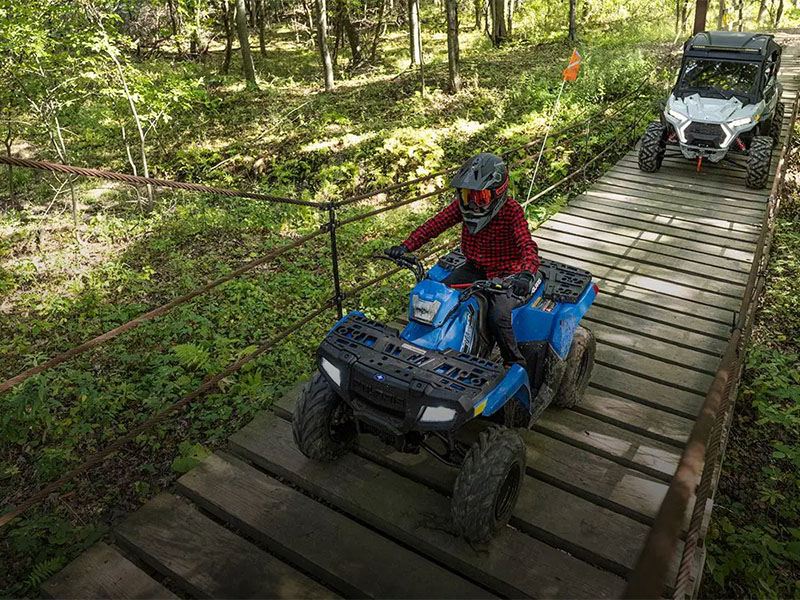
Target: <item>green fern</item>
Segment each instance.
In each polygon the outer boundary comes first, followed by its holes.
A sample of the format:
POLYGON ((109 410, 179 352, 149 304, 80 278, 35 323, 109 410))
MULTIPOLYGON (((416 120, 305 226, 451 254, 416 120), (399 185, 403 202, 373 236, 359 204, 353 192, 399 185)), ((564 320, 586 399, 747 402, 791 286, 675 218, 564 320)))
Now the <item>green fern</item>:
POLYGON ((26 584, 29 590, 36 590, 41 586, 44 581, 60 570, 63 566, 63 557, 55 557, 46 561, 36 564, 32 569, 26 581, 26 584))
POLYGON ((186 367, 191 367, 202 368, 207 365, 210 355, 208 350, 191 343, 175 345, 173 350, 181 364, 186 367))

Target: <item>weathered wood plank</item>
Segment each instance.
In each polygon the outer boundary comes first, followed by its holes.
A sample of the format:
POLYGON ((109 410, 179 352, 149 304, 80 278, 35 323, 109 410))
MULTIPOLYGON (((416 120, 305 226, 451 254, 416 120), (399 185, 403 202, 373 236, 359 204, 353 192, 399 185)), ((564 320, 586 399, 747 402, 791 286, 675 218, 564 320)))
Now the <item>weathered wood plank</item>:
POLYGON ((595 454, 602 456, 619 464, 669 482, 676 469, 681 452, 673 446, 641 435, 631 431, 571 410, 552 409, 544 412, 533 426, 534 430, 595 454))
POLYGON ((113 548, 102 542, 97 542, 42 585, 41 594, 47 598, 72 599, 96 598, 119 599, 173 599, 177 597, 113 548))
POLYGON ((647 337, 638 333, 624 330, 618 327, 595 321, 590 321, 590 326, 599 343, 611 345, 624 351, 652 358, 659 361, 672 363, 680 367, 685 367, 711 375, 715 373, 719 365, 720 357, 712 355, 665 341, 647 337))
MULTIPOLYGON (((723 166, 715 165, 709 161, 704 161, 704 168, 698 173, 696 169, 696 163, 673 155, 667 155, 664 160, 662 167, 658 172, 682 180, 701 183, 707 185, 714 185, 731 192, 744 192, 751 191, 758 192, 758 190, 750 190, 744 185, 745 175, 745 170, 736 170, 723 166)), ((638 169, 638 164, 634 162, 629 162, 624 158, 619 162, 619 166, 628 166, 638 169)), ((774 174, 774 164, 771 169, 774 174)))
POLYGON ((116 530, 118 539, 156 570, 172 578, 192 595, 206 598, 329 598, 337 595, 206 517, 179 498, 166 493, 158 496, 127 518, 116 530))
POLYGON ((546 248, 546 256, 590 271, 597 278, 610 280, 628 286, 632 286, 665 296, 672 296, 710 307, 717 319, 725 319, 725 308, 729 316, 731 311, 737 311, 740 304, 740 299, 730 295, 695 287, 684 282, 683 278, 671 277, 668 269, 630 263, 622 259, 615 259, 562 245, 548 244, 546 248))
POLYGON ((262 543, 272 552, 283 559, 295 564, 347 597, 391 598, 491 598, 492 594, 316 501, 264 474, 236 458, 225 455, 212 455, 178 481, 179 490, 205 509, 262 543))
POLYGON ((715 276, 723 271, 723 279, 730 275, 728 271, 732 272, 735 276, 749 271, 749 262, 742 260, 734 260, 726 258, 719 253, 700 252, 683 247, 671 245, 662 240, 656 241, 643 240, 641 235, 637 236, 621 235, 612 231, 588 228, 554 219, 550 219, 544 223, 537 229, 536 233, 541 235, 541 231, 551 231, 556 233, 575 237, 580 244, 583 239, 599 240, 603 242, 637 250, 677 258, 684 262, 688 268, 701 268, 708 266, 716 270, 715 276))
POLYGON ((614 259, 620 258, 641 264, 665 268, 676 274, 688 274, 692 281, 712 280, 727 284, 741 285, 747 282, 747 272, 740 270, 727 270, 716 264, 711 264, 710 257, 706 257, 703 263, 693 262, 685 258, 657 252, 652 249, 640 249, 629 243, 622 244, 602 240, 595 236, 587 237, 555 230, 551 228, 538 228, 535 233, 535 237, 543 241, 542 245, 546 248, 552 243, 556 243, 609 255, 614 259))
POLYGON ((754 239, 743 239, 737 235, 732 238, 725 235, 718 235, 703 230, 702 226, 693 229, 691 224, 674 218, 670 224, 666 218, 662 224, 650 219, 642 219, 641 215, 626 213, 619 211, 605 212, 596 208, 588 209, 568 205, 552 218, 560 218, 565 215, 569 215, 579 217, 595 223, 595 227, 604 228, 620 227, 655 235, 666 235, 675 238, 737 250, 746 253, 750 257, 746 260, 752 260, 755 243, 754 239))
MULTIPOLYGON (((605 308, 602 304, 594 303, 585 318, 591 323, 596 323, 615 328, 649 339, 650 338, 719 358, 727 345, 725 341, 715 337, 665 324, 645 317, 635 316, 616 310, 605 308)), ((648 347, 641 342, 643 351, 647 351, 648 347)), ((611 341, 610 337, 606 336, 606 340, 611 341)))
POLYGON ((703 402, 705 394, 678 389, 671 385, 650 380, 622 370, 613 366, 608 366, 596 363, 592 375, 590 387, 625 398, 691 419, 695 418, 703 402))
POLYGON ((239 455, 363 521, 473 580, 480 581, 489 588, 505 596, 564 597, 611 597, 621 594, 623 582, 615 576, 552 548, 525 534, 509 528, 499 533, 486 552, 478 552, 462 541, 443 531, 442 523, 448 522, 449 500, 440 494, 361 457, 351 454, 332 464, 322 464, 305 459, 292 442, 289 424, 274 415, 262 412, 254 421, 231 438, 232 449, 239 455), (518 558, 522 556, 537 557, 520 570, 518 558))
POLYGON ((669 443, 678 448, 682 448, 693 426, 693 421, 687 418, 668 413, 658 409, 590 387, 582 400, 573 410, 579 412, 666 443, 669 443))

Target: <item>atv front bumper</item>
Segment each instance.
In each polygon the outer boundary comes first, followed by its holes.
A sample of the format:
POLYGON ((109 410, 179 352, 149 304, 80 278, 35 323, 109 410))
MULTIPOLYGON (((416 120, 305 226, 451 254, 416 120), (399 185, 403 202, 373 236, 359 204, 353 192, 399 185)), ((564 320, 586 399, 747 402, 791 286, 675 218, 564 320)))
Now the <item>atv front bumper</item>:
POLYGON ((329 332, 318 351, 319 370, 352 409, 357 421, 381 432, 402 436, 410 432, 453 431, 481 411, 475 406, 505 378, 505 371, 502 365, 471 355, 451 350, 427 350, 411 344, 400 338, 398 330, 369 319, 359 313, 350 313, 329 332))

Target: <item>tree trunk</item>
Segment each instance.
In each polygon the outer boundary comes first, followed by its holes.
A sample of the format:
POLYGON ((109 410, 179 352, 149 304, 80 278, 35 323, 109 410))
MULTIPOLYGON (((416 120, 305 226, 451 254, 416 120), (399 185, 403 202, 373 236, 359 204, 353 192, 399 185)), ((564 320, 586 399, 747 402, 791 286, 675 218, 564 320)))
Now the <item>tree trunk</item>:
POLYGON ((243 70, 248 86, 257 87, 254 67, 251 50, 249 45, 246 10, 244 0, 235 0, 236 4, 236 23, 243 61, 243 70))
POLYGON ((315 0, 315 8, 317 23, 316 31, 318 48, 319 48, 322 63, 325 89, 328 93, 334 89, 334 82, 333 67, 327 41, 327 9, 325 0, 315 0))
POLYGON ((506 13, 506 24, 507 34, 509 38, 512 34, 513 22, 513 15, 515 7, 515 0, 507 0, 506 13))
POLYGON ((265 33, 264 6, 265 0, 255 0, 255 4, 254 9, 258 28, 259 42, 259 48, 262 58, 266 53, 265 33))
POLYGON ((576 0, 570 0, 569 5, 569 26, 568 39, 572 42, 577 42, 578 40, 577 34, 576 13, 576 0))
POLYGON ((339 17, 342 23, 351 51, 351 62, 350 69, 355 69, 363 63, 363 54, 359 31, 354 25, 352 21, 346 4, 341 0, 339 0, 339 17))
POLYGON ((726 10, 725 0, 719 0, 719 6, 717 22, 717 29, 720 30, 726 28, 725 10, 726 10))
POLYGON ((784 0, 778 0, 778 6, 776 12, 774 25, 777 29, 780 25, 780 22, 783 14, 784 8, 784 0))
POLYGON ((744 0, 739 0, 738 7, 738 31, 742 33, 744 26, 744 0))
POLYGON ((685 32, 687 28, 688 24, 688 10, 689 0, 682 0, 681 13, 681 27, 680 31, 685 32))
POLYGON ((410 38, 410 47, 411 67, 421 65, 421 39, 419 13, 419 0, 408 0, 408 15, 410 38))
POLYGON ((379 0, 380 3, 378 16, 370 54, 370 63, 374 63, 376 57, 378 45, 386 29, 384 18, 387 1, 385 0, 379 0))
POLYGON ((183 53, 182 48, 178 39, 178 19, 175 4, 175 0, 168 0, 168 9, 173 40, 177 48, 178 56, 181 57, 183 53))
POLYGON ((447 39, 448 53, 448 66, 450 91, 457 94, 461 89, 461 80, 459 70, 459 45, 458 0, 446 0, 447 39))
POLYGON ((311 10, 309 6, 308 0, 303 0, 303 6, 304 12, 306 16, 308 29, 311 32, 315 31, 314 23, 311 10))
MULTIPOLYGON (((8 187, 9 201, 7 206, 14 208, 18 207, 15 196, 15 192, 13 174, 13 166, 9 164, 7 165, 8 187)), ((10 158, 12 154, 13 130, 11 124, 9 123, 7 134, 4 140, 4 144, 7 156, 10 158)))
POLYGON ((481 26, 484 0, 474 0, 475 24, 475 29, 478 30, 482 27, 481 26))
POLYGON ((492 24, 492 32, 490 37, 494 46, 498 47, 506 41, 508 34, 506 27, 506 0, 489 0, 492 24))
POLYGON ((757 16, 757 22, 758 26, 762 26, 764 22, 766 16, 767 10, 767 0, 760 0, 759 10, 757 16))
POLYGON ((222 0, 221 7, 221 16, 226 37, 226 41, 224 61, 221 70, 222 74, 228 74, 231 65, 234 33, 233 18, 233 8, 234 10, 233 0, 222 0))

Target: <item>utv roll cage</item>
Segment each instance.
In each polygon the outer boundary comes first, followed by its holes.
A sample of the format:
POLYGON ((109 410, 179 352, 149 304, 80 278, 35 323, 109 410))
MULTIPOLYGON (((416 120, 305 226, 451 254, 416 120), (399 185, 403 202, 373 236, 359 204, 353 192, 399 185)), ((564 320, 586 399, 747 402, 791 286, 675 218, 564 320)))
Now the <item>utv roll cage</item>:
POLYGON ((683 86, 686 68, 690 61, 699 59, 711 61, 758 64, 758 69, 755 84, 747 91, 736 92, 736 96, 744 96, 752 103, 758 102, 765 90, 766 84, 775 77, 780 66, 782 48, 774 41, 774 36, 770 34, 719 31, 698 33, 684 43, 681 69, 672 93, 678 98, 690 91, 697 91, 696 88, 688 88, 683 86))

